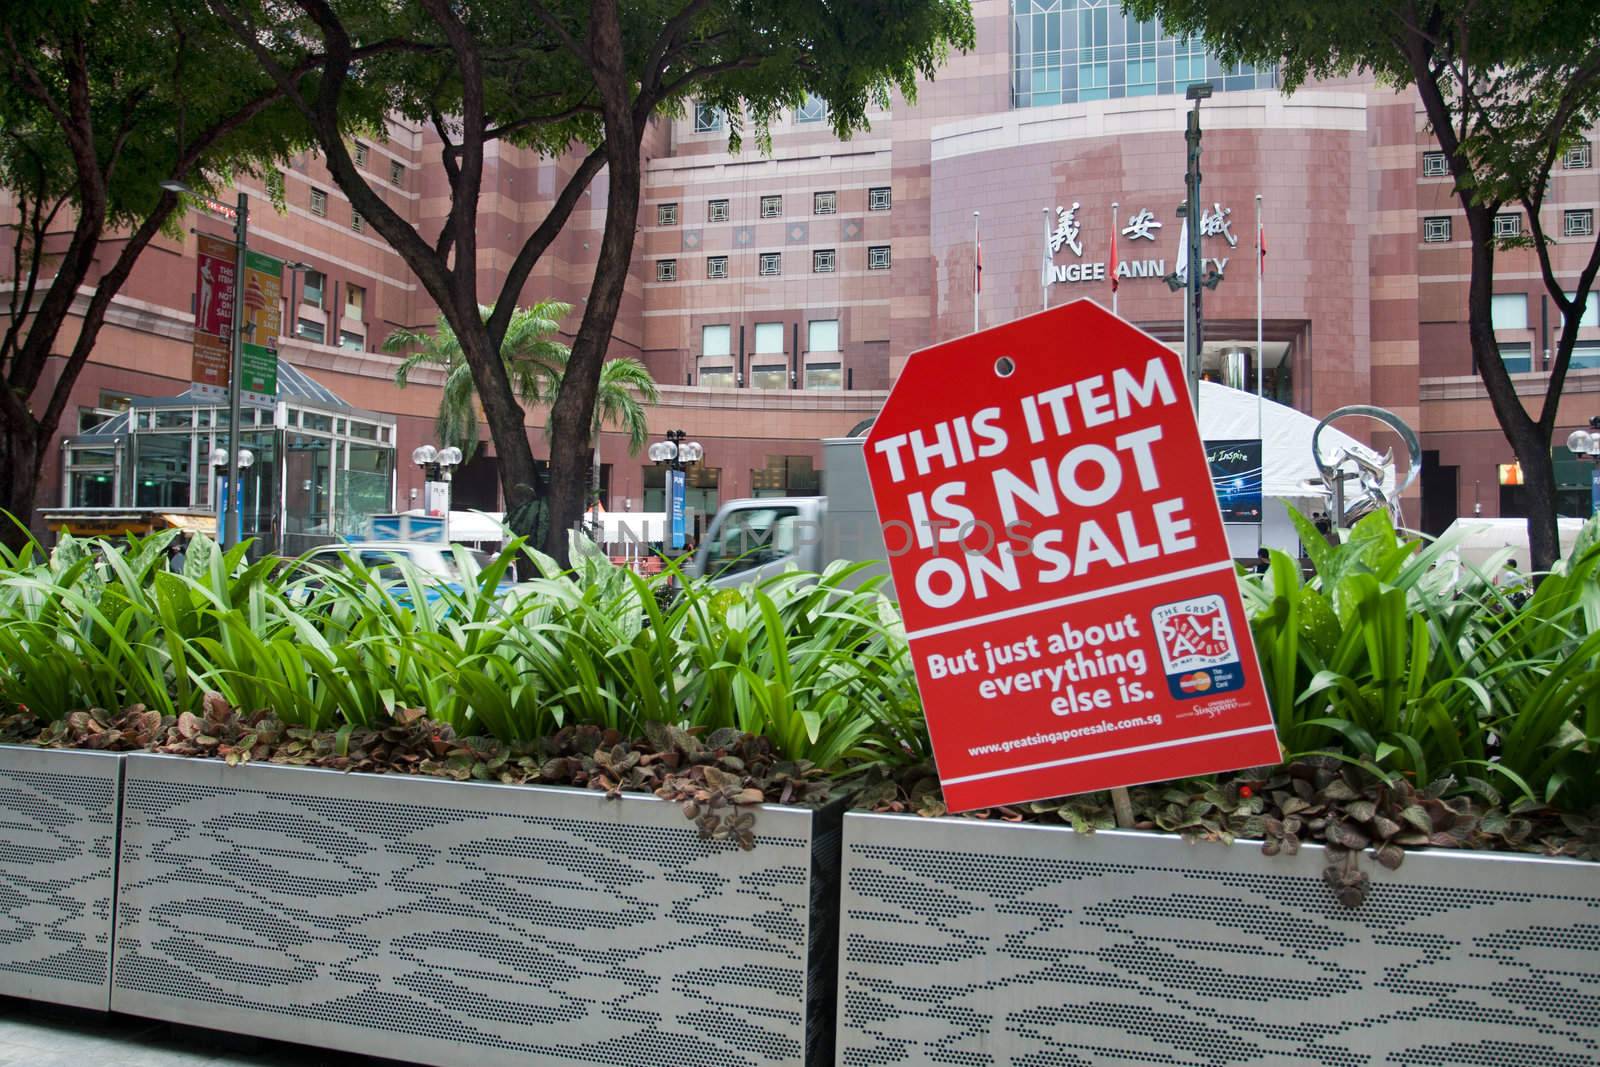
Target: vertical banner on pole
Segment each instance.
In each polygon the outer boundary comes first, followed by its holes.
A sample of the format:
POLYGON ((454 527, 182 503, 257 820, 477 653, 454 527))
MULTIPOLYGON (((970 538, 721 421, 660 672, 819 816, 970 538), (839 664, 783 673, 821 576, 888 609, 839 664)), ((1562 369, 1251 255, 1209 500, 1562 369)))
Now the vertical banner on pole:
POLYGON ((226 398, 230 379, 233 318, 236 309, 237 283, 234 245, 225 239, 200 234, 198 238, 195 302, 195 321, 191 378, 193 395, 200 399, 221 400, 226 398))
POLYGON ((1108 269, 1112 293, 1112 308, 1113 314, 1118 314, 1119 278, 1118 280, 1119 258, 1117 239, 1119 222, 1119 203, 1113 201, 1112 208, 1112 224, 1110 242, 1110 254, 1108 269))
POLYGON ((259 253, 247 252, 243 281, 242 301, 243 309, 241 363, 241 401, 248 404, 271 406, 277 397, 278 358, 277 347, 281 329, 281 296, 283 261, 259 253))
POLYGON ((681 470, 668 470, 670 537, 670 550, 680 551, 685 547, 686 531, 686 522, 685 501, 686 495, 685 472, 681 470))

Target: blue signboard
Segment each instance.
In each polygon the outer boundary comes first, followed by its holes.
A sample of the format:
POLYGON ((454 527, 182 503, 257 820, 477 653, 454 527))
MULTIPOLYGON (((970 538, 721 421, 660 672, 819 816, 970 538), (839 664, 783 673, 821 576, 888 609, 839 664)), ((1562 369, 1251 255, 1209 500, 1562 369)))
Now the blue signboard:
POLYGON ((399 541, 444 544, 448 541, 445 534, 445 519, 441 516, 431 516, 407 514, 375 515, 370 520, 370 539, 374 541, 399 541))
POLYGON ((686 491, 685 472, 680 470, 669 470, 668 475, 670 527, 670 550, 679 551, 685 547, 685 497, 686 491))
POLYGON ((1233 439, 1204 442, 1213 485, 1224 522, 1238 524, 1259 524, 1262 520, 1262 442, 1257 439, 1233 439))
POLYGON ((1592 512, 1596 513, 1600 513, 1600 464, 1597 464, 1592 474, 1592 512))

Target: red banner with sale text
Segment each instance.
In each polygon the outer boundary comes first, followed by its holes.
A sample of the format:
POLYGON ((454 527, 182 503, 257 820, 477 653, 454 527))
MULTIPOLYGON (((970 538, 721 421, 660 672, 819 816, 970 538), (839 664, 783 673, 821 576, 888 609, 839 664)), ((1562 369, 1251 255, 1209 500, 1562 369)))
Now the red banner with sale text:
POLYGON ((1084 300, 914 353, 869 433, 866 459, 947 803, 958 811, 1278 762, 1280 753, 1181 361, 1168 347, 1090 301, 1084 300))

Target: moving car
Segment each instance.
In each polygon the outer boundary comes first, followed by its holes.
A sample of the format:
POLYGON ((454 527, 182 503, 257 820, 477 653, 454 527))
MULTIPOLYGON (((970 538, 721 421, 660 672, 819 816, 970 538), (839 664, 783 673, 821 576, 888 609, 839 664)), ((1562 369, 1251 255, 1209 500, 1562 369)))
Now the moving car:
MULTIPOLYGON (((439 599, 445 590, 460 593, 469 582, 476 584, 476 575, 466 575, 458 565, 455 553, 449 545, 401 541, 364 541, 322 546, 303 556, 297 565, 306 573, 308 590, 321 587, 315 576, 319 569, 339 571, 347 570, 347 560, 360 564, 387 586, 398 586, 391 590, 397 602, 406 605, 409 599, 404 565, 409 564, 424 578, 425 599, 430 603, 439 599)), ((460 549, 481 569, 489 565, 495 557, 479 551, 460 549)), ((512 581, 502 579, 496 590, 502 597, 513 589, 512 581)))

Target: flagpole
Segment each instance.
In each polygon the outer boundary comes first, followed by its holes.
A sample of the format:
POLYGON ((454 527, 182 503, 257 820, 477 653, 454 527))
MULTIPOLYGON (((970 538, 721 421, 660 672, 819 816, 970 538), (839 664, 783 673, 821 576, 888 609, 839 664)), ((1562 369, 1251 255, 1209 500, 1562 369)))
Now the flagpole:
MULTIPOLYGON (((1114 315, 1118 313, 1118 300, 1119 296, 1115 273, 1118 267, 1117 256, 1113 254, 1110 266, 1112 273, 1112 297, 1113 305, 1112 310, 1114 315)), ((1113 253, 1116 252, 1116 244, 1119 221, 1119 202, 1113 202, 1111 206, 1113 218, 1111 238, 1113 253)))
POLYGON ((1042 304, 1043 308, 1047 310, 1049 306, 1049 289, 1053 265, 1050 249, 1050 238, 1051 234, 1050 219, 1050 210, 1047 206, 1041 209, 1044 223, 1044 244, 1042 254, 1043 266, 1041 274, 1042 304))
POLYGON ((979 235, 979 213, 976 209, 973 213, 974 221, 974 244, 975 250, 974 283, 973 332, 979 332, 979 299, 981 292, 981 245, 979 235))
MULTIPOLYGON (((1257 438, 1261 452, 1261 479, 1263 491, 1265 487, 1265 468, 1266 456, 1264 438, 1264 374, 1263 323, 1262 312, 1264 264, 1262 254, 1262 195, 1255 195, 1256 216, 1256 246, 1257 280, 1256 291, 1257 313, 1256 319, 1257 407, 1257 438)), ((1258 551, 1262 547, 1264 515, 1258 525, 1258 551)))

